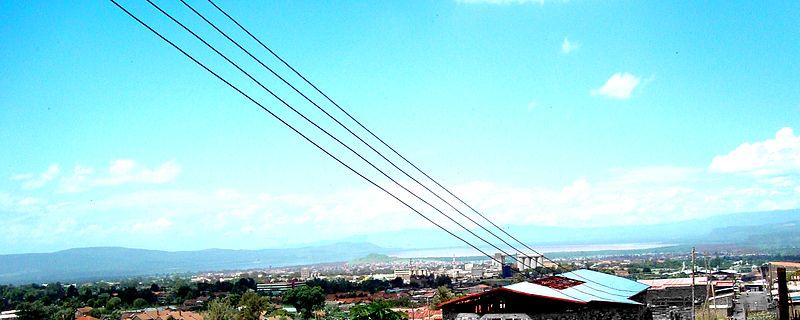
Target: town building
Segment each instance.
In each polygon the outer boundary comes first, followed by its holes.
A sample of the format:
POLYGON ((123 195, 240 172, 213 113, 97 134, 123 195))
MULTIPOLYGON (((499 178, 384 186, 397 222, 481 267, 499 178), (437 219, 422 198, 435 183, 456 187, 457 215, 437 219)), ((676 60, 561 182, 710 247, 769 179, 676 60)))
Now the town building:
POLYGON ((524 255, 518 254, 520 255, 516 255, 516 265, 518 270, 533 269, 544 266, 544 257, 539 254, 530 254, 524 255))
POLYGON ((264 283, 260 283, 256 284, 256 291, 262 293, 273 295, 278 295, 290 289, 301 286, 306 284, 303 282, 295 282, 289 281, 291 282, 264 283))
POLYGON ((583 319, 647 319, 645 300, 647 285, 612 275, 583 269, 550 277, 518 283, 463 297, 440 304, 444 320, 525 320, 558 319, 572 320, 583 319))
POLYGON ((494 260, 493 258, 491 262, 492 264, 491 266, 493 270, 497 271, 501 271, 503 267, 504 264, 505 266, 505 257, 506 256, 501 253, 495 253, 494 256, 494 260))
POLYGON ((702 305, 707 296, 708 281, 706 277, 694 277, 694 298, 692 298, 692 278, 677 278, 642 280, 638 281, 649 286, 646 302, 653 316, 653 320, 670 319, 691 319, 692 305, 696 307, 702 305))

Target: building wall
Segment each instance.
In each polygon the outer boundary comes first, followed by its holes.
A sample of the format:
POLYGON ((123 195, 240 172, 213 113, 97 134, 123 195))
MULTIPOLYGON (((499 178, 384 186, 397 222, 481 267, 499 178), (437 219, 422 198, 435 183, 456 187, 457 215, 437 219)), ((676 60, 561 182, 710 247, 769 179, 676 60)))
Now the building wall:
POLYGON ((571 312, 535 314, 517 313, 493 313, 481 315, 473 313, 443 313, 443 320, 653 320, 646 308, 642 307, 640 308, 614 308, 590 309, 571 312))
MULTIPOLYGON (((654 320, 680 320, 684 319, 691 320, 691 286, 686 286, 682 287, 670 287, 660 290, 647 290, 646 302, 654 320)), ((706 297, 706 285, 695 285, 695 297, 696 307, 701 306, 706 297)))

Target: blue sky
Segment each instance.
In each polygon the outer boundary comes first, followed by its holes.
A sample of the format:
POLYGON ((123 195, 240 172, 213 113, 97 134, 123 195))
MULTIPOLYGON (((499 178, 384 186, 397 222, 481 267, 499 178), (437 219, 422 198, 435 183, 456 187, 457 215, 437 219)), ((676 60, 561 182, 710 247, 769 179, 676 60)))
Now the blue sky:
MULTIPOLYGON (((336 2, 222 2, 218 3, 381 137, 499 223, 509 225, 601 226, 668 222, 735 212, 800 208, 800 87, 799 2, 670 3, 666 2, 477 0, 471 1, 336 2)), ((338 165, 130 19, 109 2, 0 2, 0 207, 0 253, 53 251, 65 248, 108 245, 173 250, 210 248, 264 248, 343 239, 376 232, 431 228, 425 221, 338 165)), ((385 186, 388 182, 288 111, 143 1, 122 1, 125 6, 204 61, 385 186)), ((242 63, 269 87, 351 144, 356 143, 253 62, 242 63)), ((157 2, 240 62, 245 57, 179 3, 157 2)), ((191 2, 282 74, 290 74, 202 1, 191 2)), ((434 212, 417 201, 414 205, 433 216, 434 212)))

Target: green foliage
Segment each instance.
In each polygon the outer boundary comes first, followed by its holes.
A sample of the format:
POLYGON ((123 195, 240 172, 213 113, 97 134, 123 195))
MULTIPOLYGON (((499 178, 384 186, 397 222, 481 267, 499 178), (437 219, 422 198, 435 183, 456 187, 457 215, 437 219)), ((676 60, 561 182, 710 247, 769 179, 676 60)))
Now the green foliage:
POLYGON ((396 277, 396 278, 389 281, 391 286, 394 288, 402 288, 404 285, 404 280, 400 277, 396 277))
POLYGON ((321 279, 313 279, 305 283, 309 286, 314 286, 322 288, 323 292, 328 294, 361 291, 367 291, 372 293, 385 290, 394 286, 388 281, 370 279, 355 283, 342 278, 338 278, 333 280, 321 279))
POLYGON ((393 311, 390 305, 384 301, 376 301, 371 303, 358 305, 354 307, 350 310, 350 320, 403 320, 409 317, 404 313, 393 311))
POLYGON ((514 283, 518 283, 523 282, 527 280, 524 274, 520 273, 515 273, 511 278, 511 282, 514 283))
POLYGON ((326 320, 346 320, 347 318, 347 314, 342 311, 339 307, 339 306, 332 304, 328 304, 330 305, 325 305, 324 310, 325 315, 323 319, 326 320))
POLYGON ((211 301, 210 300, 207 306, 208 308, 207 312, 204 316, 204 320, 234 320, 236 316, 236 311, 230 303, 229 299, 215 299, 211 301))
POLYGON ((244 320, 258 320, 262 313, 268 313, 275 309, 270 303, 268 298, 259 296, 252 291, 247 291, 242 295, 238 305, 240 310, 237 319, 244 320))
POLYGON ((438 309, 440 304, 451 300, 455 298, 455 295, 448 288, 444 286, 440 286, 434 295, 431 300, 431 309, 438 309))
POLYGON ((288 290, 283 294, 283 301, 295 307, 298 311, 301 314, 306 318, 310 318, 313 312, 314 311, 319 309, 324 305, 325 295, 322 288, 314 286, 315 287, 307 286, 302 286, 288 290))
POLYGON ((118 297, 113 297, 109 299, 105 306, 105 308, 111 310, 115 310, 119 309, 122 305, 122 300, 118 297))
POLYGON ((133 302, 133 306, 134 308, 139 309, 146 307, 148 304, 148 302, 144 299, 140 298, 136 298, 133 302))
POLYGON ((777 316, 773 313, 764 311, 765 312, 756 312, 748 314, 747 317, 748 320, 776 320, 777 316))

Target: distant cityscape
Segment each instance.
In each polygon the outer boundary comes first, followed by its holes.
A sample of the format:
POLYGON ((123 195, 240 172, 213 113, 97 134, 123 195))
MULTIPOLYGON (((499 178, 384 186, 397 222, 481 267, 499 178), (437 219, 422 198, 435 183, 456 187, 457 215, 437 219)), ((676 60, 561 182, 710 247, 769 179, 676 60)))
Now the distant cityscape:
POLYGON ((0 287, 3 312, 0 319, 35 319, 36 315, 57 314, 69 319, 216 319, 220 308, 241 316, 253 301, 258 301, 258 319, 288 319, 311 315, 316 318, 340 319, 362 306, 379 305, 412 319, 437 319, 458 320, 500 318, 548 319, 557 314, 573 319, 642 319, 642 315, 655 320, 690 319, 692 315, 706 319, 746 319, 777 312, 779 295, 779 268, 785 277, 791 311, 800 303, 800 263, 780 260, 800 261, 798 256, 766 255, 739 249, 734 251, 718 251, 695 254, 693 273, 691 252, 635 253, 550 259, 538 254, 518 255, 493 254, 493 259, 466 257, 409 259, 373 254, 346 262, 163 276, 151 276, 68 284, 56 283, 0 287), (307 293, 311 291, 319 297, 313 304, 292 297, 307 293), (523 305, 547 305, 542 309, 529 309, 523 305))

